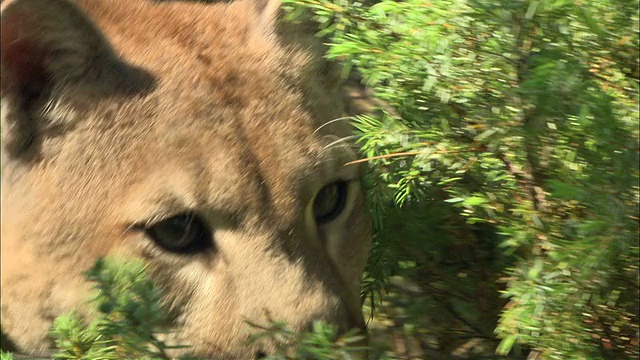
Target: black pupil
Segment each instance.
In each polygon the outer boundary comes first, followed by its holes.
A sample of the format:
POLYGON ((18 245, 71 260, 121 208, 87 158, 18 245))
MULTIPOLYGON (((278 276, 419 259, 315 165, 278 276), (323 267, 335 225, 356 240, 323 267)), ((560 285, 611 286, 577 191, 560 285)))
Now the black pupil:
POLYGON ((324 187, 319 191, 314 200, 313 207, 314 214, 316 221, 320 224, 328 222, 336 218, 343 210, 346 203, 346 189, 347 187, 345 182, 339 181, 340 182, 335 182, 324 187))
POLYGON ((210 233, 207 227, 204 223, 197 215, 189 213, 177 215, 159 222, 151 226, 146 228, 147 234, 160 246, 170 251, 182 253, 195 253, 206 249, 212 245, 212 241, 210 233))

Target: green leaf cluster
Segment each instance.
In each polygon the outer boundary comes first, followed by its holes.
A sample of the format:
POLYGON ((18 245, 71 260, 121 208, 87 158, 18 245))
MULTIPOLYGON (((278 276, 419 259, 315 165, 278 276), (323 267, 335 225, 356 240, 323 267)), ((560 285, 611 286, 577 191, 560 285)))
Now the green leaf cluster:
POLYGON ((250 337, 249 341, 254 342, 266 339, 277 346, 276 352, 264 358, 270 360, 283 360, 306 359, 349 360, 358 359, 361 354, 365 354, 368 348, 360 344, 364 337, 355 329, 338 336, 338 327, 321 321, 316 321, 310 331, 298 332, 288 329, 286 323, 278 321, 273 321, 267 326, 263 326, 250 322, 248 324, 259 331, 250 337))
POLYGON ((368 182, 370 207, 376 219, 375 245, 365 280, 364 295, 378 295, 393 274, 410 274, 399 264, 413 261, 416 265, 409 271, 417 280, 433 275, 434 268, 457 242, 476 247, 478 240, 488 244, 491 255, 481 266, 490 268, 491 282, 483 284, 502 294, 494 330, 501 341, 496 348, 499 354, 511 353, 516 343, 537 357, 551 359, 582 359, 633 358, 638 356, 638 293, 639 119, 638 1, 488 0, 387 0, 365 3, 342 0, 288 0, 284 3, 293 19, 310 10, 330 48, 328 57, 345 63, 345 75, 356 69, 375 97, 390 105, 382 116, 356 116, 353 122, 360 136, 359 143, 373 170, 368 182), (465 237, 481 230, 479 237, 465 237))
POLYGON ((54 321, 52 333, 58 352, 52 357, 55 359, 92 359, 120 359, 125 358, 148 359, 167 359, 166 349, 172 348, 157 338, 159 334, 167 333, 168 321, 159 290, 145 274, 145 267, 140 260, 123 261, 108 258, 99 260, 86 274, 86 278, 94 283, 96 295, 92 302, 97 309, 94 319, 87 324, 79 315, 72 313, 61 315, 54 321))

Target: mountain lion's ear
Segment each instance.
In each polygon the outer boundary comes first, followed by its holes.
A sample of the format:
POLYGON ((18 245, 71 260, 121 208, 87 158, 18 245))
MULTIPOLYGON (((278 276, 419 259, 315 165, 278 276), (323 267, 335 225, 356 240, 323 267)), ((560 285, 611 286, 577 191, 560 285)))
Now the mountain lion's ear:
POLYGON ((90 90, 92 96, 106 95, 110 93, 134 93, 150 87, 152 82, 150 75, 125 63, 116 56, 109 44, 93 23, 71 2, 64 0, 16 0, 3 7, 1 18, 1 63, 1 90, 3 110, 3 147, 11 155, 24 150, 38 135, 40 113, 44 104, 60 101, 74 89, 78 92, 90 90))

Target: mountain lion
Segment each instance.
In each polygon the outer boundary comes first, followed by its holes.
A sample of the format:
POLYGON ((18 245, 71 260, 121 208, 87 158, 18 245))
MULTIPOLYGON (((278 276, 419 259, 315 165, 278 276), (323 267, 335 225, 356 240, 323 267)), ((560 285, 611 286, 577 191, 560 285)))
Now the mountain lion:
POLYGON ((84 314, 90 286, 81 275, 100 257, 108 255, 142 258, 147 262, 153 279, 162 287, 176 330, 165 339, 168 343, 190 346, 174 353, 206 358, 251 358, 274 351, 274 343, 247 344, 250 331, 244 320, 264 324, 270 319, 285 321, 294 330, 308 329, 315 319, 335 323, 343 330, 364 327, 359 298, 360 281, 372 237, 360 186, 361 168, 347 164, 357 156, 348 140, 351 130, 347 122, 338 120, 345 106, 336 80, 316 51, 313 39, 278 22, 279 4, 274 0, 242 0, 212 4, 142 0, 16 0, 3 2, 1 24, 2 136, 2 331, 21 353, 34 353, 53 347, 46 334, 56 316, 74 309, 84 314))

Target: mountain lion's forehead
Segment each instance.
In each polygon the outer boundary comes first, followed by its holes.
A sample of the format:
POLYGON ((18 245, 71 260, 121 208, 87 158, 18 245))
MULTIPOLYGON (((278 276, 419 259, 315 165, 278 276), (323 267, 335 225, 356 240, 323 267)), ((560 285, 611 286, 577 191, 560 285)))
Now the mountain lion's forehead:
POLYGON ((301 70, 308 64, 306 55, 281 47, 269 30, 259 25, 263 20, 255 14, 252 3, 240 1, 230 3, 204 4, 182 2, 160 2, 133 0, 94 1, 78 0, 82 7, 94 20, 114 47, 117 54, 125 60, 143 68, 153 74, 157 81, 157 87, 147 99, 133 99, 121 118, 125 122, 137 121, 142 128, 152 123, 171 137, 181 127, 193 132, 192 136, 214 136, 230 131, 238 136, 255 131, 260 135, 271 139, 251 139, 252 142, 285 150, 297 146, 304 147, 304 142, 312 142, 311 134, 318 125, 301 106, 317 99, 302 99, 308 96, 302 88, 301 70))
MULTIPOLYGON (((171 110, 162 110, 163 106, 171 108, 170 104, 162 104, 152 101, 147 104, 127 104, 123 105, 113 127, 103 123, 103 132, 85 131, 86 136, 78 136, 74 142, 75 146, 69 147, 63 156, 75 167, 84 167, 88 164, 103 163, 126 172, 128 176, 134 177, 140 173, 169 164, 173 167, 177 166, 191 173, 191 178, 200 177, 211 180, 219 186, 226 187, 225 179, 235 183, 258 177, 261 183, 271 183, 275 186, 291 186, 291 182, 313 173, 322 167, 321 163, 332 157, 323 153, 328 141, 319 133, 314 133, 316 127, 303 110, 294 108, 290 112, 268 111, 268 104, 264 106, 265 110, 245 111, 234 111, 213 106, 208 111, 194 112, 175 105, 171 110), (85 145, 89 143, 93 145, 89 150, 85 145)), ((94 115, 96 123, 101 123, 100 112, 94 115)), ((97 166, 94 171, 103 172, 97 166)))
MULTIPOLYGON (((122 189, 128 194, 125 202, 127 209, 122 216, 129 216, 125 221, 134 222, 150 218, 189 211, 200 211, 228 218, 252 216, 269 208, 272 215, 277 215, 282 219, 294 218, 303 202, 309 200, 309 196, 305 192, 309 187, 306 183, 314 177, 301 175, 316 173, 316 159, 310 154, 300 154, 296 157, 278 153, 265 154, 241 141, 237 142, 226 142, 221 140, 214 145, 197 147, 195 140, 190 147, 170 146, 147 154, 144 162, 149 169, 133 179, 122 189)), ((129 159, 128 167, 134 168, 138 159, 129 159)))
POLYGON ((214 72, 247 63, 251 64, 239 70, 243 71, 256 69, 255 62, 263 62, 259 69, 268 64, 267 58, 278 58, 279 47, 269 31, 265 31, 259 24, 261 20, 254 12, 250 2, 221 2, 213 4, 206 4, 195 2, 183 2, 127 0, 100 1, 78 0, 82 8, 93 20, 120 56, 133 63, 165 73, 171 70, 181 70, 182 77, 188 77, 199 73, 204 68, 208 68, 214 72), (160 47, 164 51, 156 51, 160 47))

